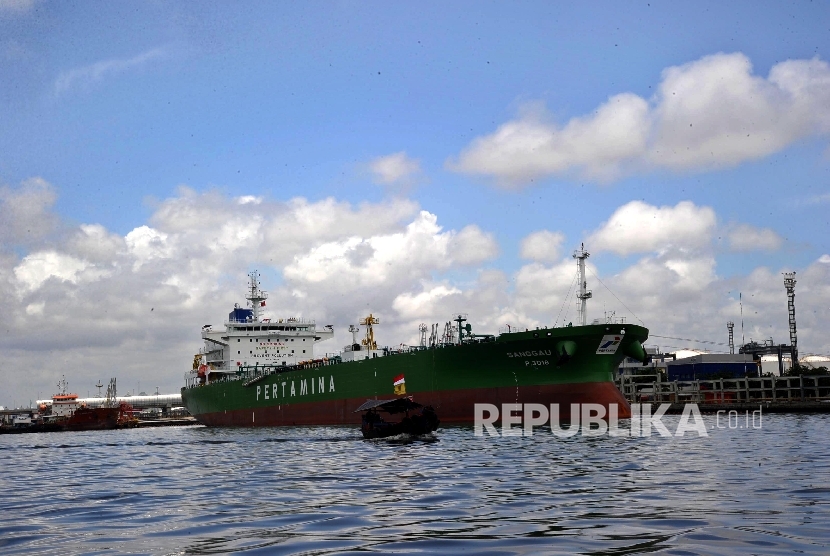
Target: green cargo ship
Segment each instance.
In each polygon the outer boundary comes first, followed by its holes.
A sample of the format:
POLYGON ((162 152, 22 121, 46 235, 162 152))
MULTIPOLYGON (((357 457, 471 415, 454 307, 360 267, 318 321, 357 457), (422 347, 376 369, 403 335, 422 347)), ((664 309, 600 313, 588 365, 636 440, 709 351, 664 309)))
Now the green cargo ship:
MULTIPOLYGON (((427 342, 423 325, 421 346, 380 349, 375 342, 373 325, 379 323, 371 314, 360 322, 366 327, 365 337, 358 343, 356 326, 350 327, 354 342, 334 357, 314 358, 314 344, 333 337, 331 325, 318 329, 313 321, 298 318, 272 320, 259 317, 268 295, 260 289, 256 273, 252 273, 247 297, 252 308, 235 307, 220 332, 207 325, 201 332, 206 346, 196 357, 181 394, 184 405, 197 420, 211 426, 264 426, 360 424, 360 415, 353 412, 368 399, 385 399, 405 395, 424 405, 432 405, 443 423, 473 423, 475 404, 533 403, 560 404, 565 420, 571 403, 599 403, 607 408, 615 404, 620 419, 630 416, 630 407, 613 383, 613 375, 624 357, 648 361, 642 346, 649 334, 645 327, 621 323, 604 323, 510 332, 494 335, 473 335, 463 316, 456 317, 457 326, 446 325, 444 335, 439 338, 437 324, 427 342)), ((584 259, 589 255, 582 250, 574 254, 579 260, 581 316, 590 293, 585 290, 584 259)))

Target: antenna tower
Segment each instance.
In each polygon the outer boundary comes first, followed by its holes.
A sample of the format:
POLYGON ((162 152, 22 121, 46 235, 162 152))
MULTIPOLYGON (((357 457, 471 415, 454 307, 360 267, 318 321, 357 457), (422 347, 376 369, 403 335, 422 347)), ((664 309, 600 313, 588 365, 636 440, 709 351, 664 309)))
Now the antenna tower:
POLYGON ((730 321, 727 323, 728 333, 729 353, 734 355, 734 343, 733 336, 734 322, 730 321))
POLYGON ((784 273, 784 284, 787 292, 788 300, 789 329, 792 359, 792 366, 798 365, 796 324, 795 313, 795 294, 794 290, 796 282, 795 277, 796 272, 784 273))
POLYGON ((582 326, 587 325, 586 301, 592 297, 592 292, 586 289, 587 285, 585 273, 585 260, 591 255, 584 248, 584 242, 579 249, 574 251, 573 258, 577 259, 578 266, 579 293, 577 296, 578 300, 578 319, 582 326))
POLYGON ((427 326, 424 322, 419 325, 420 340, 419 343, 421 347, 427 347, 427 326))

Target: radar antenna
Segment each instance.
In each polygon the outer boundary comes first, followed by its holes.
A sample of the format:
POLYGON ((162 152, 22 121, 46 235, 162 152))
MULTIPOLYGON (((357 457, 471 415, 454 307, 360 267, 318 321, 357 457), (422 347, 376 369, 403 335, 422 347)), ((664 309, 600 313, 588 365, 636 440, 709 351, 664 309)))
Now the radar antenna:
POLYGON ((249 285, 248 294, 246 298, 251 303, 253 314, 253 322, 260 322, 260 313, 262 309, 266 304, 266 300, 268 296, 266 292, 260 289, 259 276, 259 273, 255 270, 248 274, 250 280, 249 285))
POLYGON ((459 337, 457 343, 462 344, 463 342, 464 333, 465 329, 469 333, 471 329, 468 324, 466 328, 463 323, 468 320, 468 314, 464 313, 465 314, 459 314, 452 320, 457 323, 457 328, 459 337))
POLYGON ((357 334, 360 330, 358 326, 351 324, 349 327, 348 331, 351 332, 353 337, 352 346, 358 345, 357 334))

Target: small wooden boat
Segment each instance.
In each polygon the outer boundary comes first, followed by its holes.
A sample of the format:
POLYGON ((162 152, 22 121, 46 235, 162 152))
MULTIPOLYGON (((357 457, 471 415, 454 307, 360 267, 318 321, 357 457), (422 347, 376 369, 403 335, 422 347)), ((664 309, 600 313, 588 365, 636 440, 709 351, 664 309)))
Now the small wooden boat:
POLYGON ((405 397, 389 400, 368 400, 358 408, 354 412, 363 412, 361 430, 363 437, 367 439, 388 437, 403 434, 407 434, 415 436, 434 432, 438 427, 440 423, 437 415, 431 406, 424 406, 413 401, 411 397, 405 397), (390 415, 403 415, 399 422, 390 422, 381 417, 381 412, 390 415))

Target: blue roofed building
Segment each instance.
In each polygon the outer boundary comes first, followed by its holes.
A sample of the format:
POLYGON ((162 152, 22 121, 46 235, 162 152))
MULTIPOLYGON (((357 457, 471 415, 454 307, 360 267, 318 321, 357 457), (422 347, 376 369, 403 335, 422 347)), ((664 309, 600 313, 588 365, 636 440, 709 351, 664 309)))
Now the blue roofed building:
POLYGON ((677 380, 681 381, 704 380, 718 378, 735 378, 758 377, 758 366, 750 354, 700 354, 694 356, 667 362, 666 366, 668 381, 677 380))

